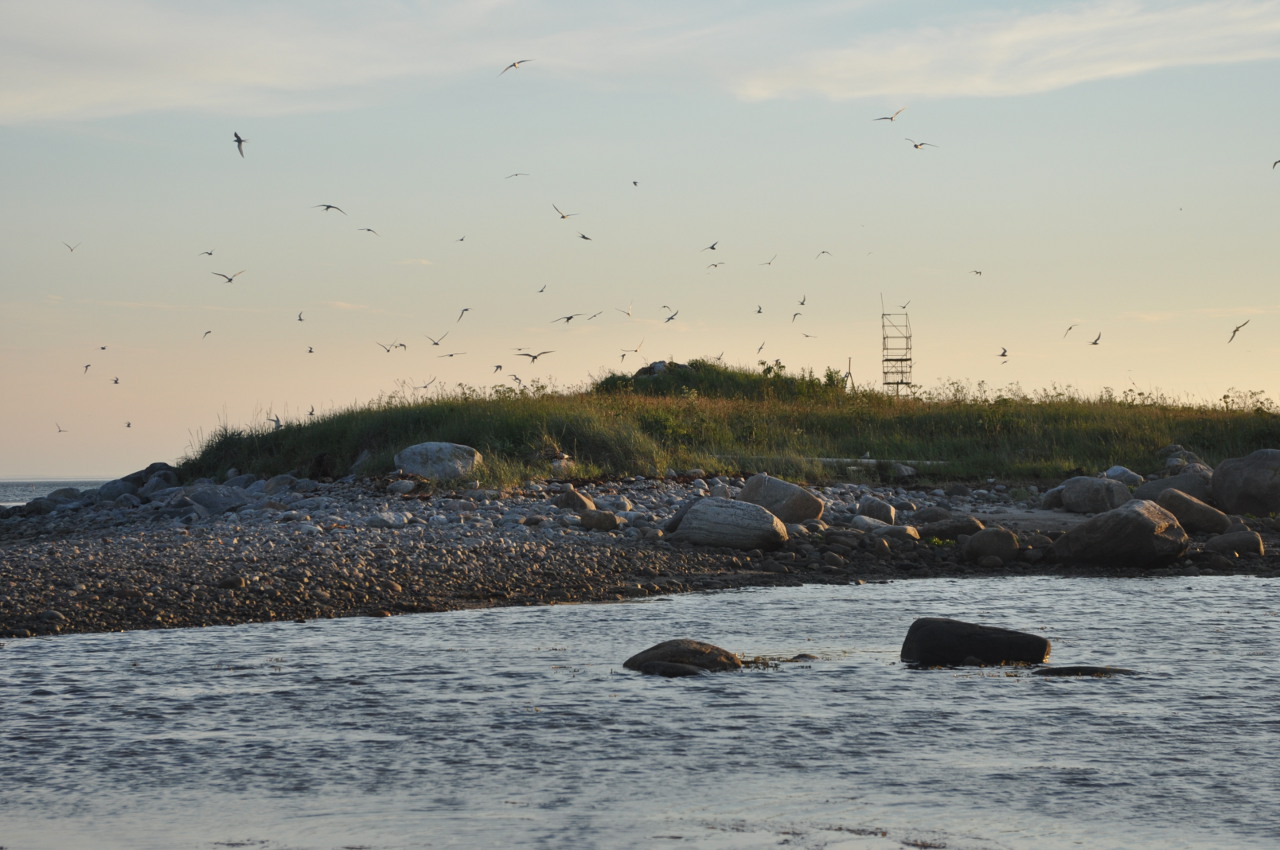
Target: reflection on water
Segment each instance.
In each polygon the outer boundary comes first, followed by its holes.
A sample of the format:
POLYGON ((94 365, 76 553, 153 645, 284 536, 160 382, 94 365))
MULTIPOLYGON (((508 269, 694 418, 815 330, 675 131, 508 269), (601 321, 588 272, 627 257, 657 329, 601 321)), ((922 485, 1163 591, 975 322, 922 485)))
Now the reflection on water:
POLYGON ((1277 700, 1280 696, 1280 585, 1261 579, 1065 580, 1042 577, 737 591, 613 605, 534 608, 8 641, 3 648, 0 841, 9 850, 56 848, 303 848, 540 847, 1087 848, 1274 847, 1280 842, 1277 700), (952 616, 1046 634, 1056 663, 1119 664, 1142 672, 1115 679, 1051 679, 998 670, 910 671, 896 663, 901 639, 916 616, 952 616), (671 637, 697 637, 751 656, 817 655, 818 661, 690 679, 647 678, 621 669, 627 655, 671 637))

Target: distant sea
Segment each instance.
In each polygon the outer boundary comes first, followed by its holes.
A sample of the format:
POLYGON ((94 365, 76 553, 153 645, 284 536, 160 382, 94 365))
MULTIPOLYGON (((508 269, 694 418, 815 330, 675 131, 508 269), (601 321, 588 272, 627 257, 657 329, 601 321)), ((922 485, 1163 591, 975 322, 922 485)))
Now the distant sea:
POLYGON ((53 491, 65 487, 74 487, 81 490, 96 488, 110 479, 90 478, 34 478, 32 479, 0 479, 0 507, 25 504, 33 499, 44 496, 53 491))

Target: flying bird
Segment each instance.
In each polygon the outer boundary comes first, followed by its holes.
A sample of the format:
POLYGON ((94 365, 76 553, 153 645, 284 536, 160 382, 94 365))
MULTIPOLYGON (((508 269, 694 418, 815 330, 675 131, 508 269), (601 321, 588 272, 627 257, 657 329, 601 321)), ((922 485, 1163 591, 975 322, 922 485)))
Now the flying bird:
POLYGON ((826 250, 822 250, 815 256, 815 260, 819 258, 823 255, 831 256, 830 252, 826 250))
POLYGON ((312 354, 314 353, 314 349, 312 346, 308 346, 307 351, 308 354, 312 354))
POLYGON ((315 414, 315 410, 314 405, 311 405, 307 415, 310 416, 314 416, 315 414))
POLYGON ((213 256, 214 252, 212 249, 211 250, 203 251, 198 255, 202 255, 213 256))
POLYGON ((580 232, 578 234, 581 239, 588 241, 592 241, 591 238, 580 232))
POLYGON ((1002 351, 996 356, 1003 358, 1008 358, 1007 348, 1002 346, 1002 351))
POLYGON ((359 231, 365 231, 377 236, 381 235, 371 228, 364 227, 362 228, 358 228, 359 231))
POLYGON ((757 354, 761 353, 763 349, 765 346, 765 341, 763 341, 757 349, 757 354))
POLYGON ((508 175, 503 179, 508 179, 520 176, 530 176, 526 173, 522 173, 516 172, 518 173, 513 173, 508 175))
POLYGON ((546 354, 555 352, 553 350, 547 350, 549 351, 544 351, 534 354, 524 352, 520 352, 517 356, 525 356, 530 358, 531 364, 537 360, 540 357, 546 354))
POLYGON ((206 338, 206 337, 212 333, 212 331, 210 330, 206 330, 202 335, 202 339, 206 338))
POLYGON ((499 75, 500 76, 510 70, 519 68, 521 64, 535 60, 529 59, 520 59, 512 62, 501 71, 499 75))
POLYGON ((911 302, 910 298, 907 302, 902 305, 899 305, 899 309, 905 310, 911 302))
POLYGON ((60 425, 59 424, 55 422, 55 426, 57 430, 58 433, 66 433, 67 431, 66 429, 62 429, 60 425))
POLYGON ((131 428, 133 426, 132 425, 131 421, 127 421, 125 424, 126 429, 127 428, 131 428))
POLYGON ((718 240, 701 250, 705 251, 706 250, 717 250, 718 240))
POLYGON ((807 301, 807 293, 798 301, 798 306, 805 306, 807 301))
POLYGON ((915 149, 919 150, 926 146, 938 146, 932 143, 922 142, 917 142, 908 138, 907 141, 911 142, 915 149))
POLYGON ((708 269, 712 269, 717 268, 724 264, 723 260, 722 262, 712 263, 707 266, 708 269))
POLYGON ((547 285, 545 283, 538 291, 537 289, 537 293, 544 293, 546 289, 547 285))
POLYGON ((888 120, 892 122, 896 120, 896 117, 907 107, 903 107, 891 115, 878 118, 872 120, 888 120))
POLYGON ((281 421, 278 415, 273 415, 275 416, 268 417, 266 421, 274 423, 275 430, 280 430, 283 426, 281 421))
POLYGON ((551 321, 553 323, 562 321, 568 324, 574 318, 585 314, 577 313, 560 317, 551 321))
POLYGON ((235 277, 237 277, 241 274, 243 274, 245 270, 242 270, 234 274, 229 275, 222 273, 213 272, 215 275, 223 278, 229 283, 233 281, 235 277))
POLYGON ((462 318, 465 313, 472 309, 468 307, 466 308, 462 308, 456 322, 460 322, 462 318))
POLYGON ((970 273, 975 275, 978 276, 982 276, 983 272, 980 270, 974 269, 976 270, 971 270, 970 273))
POLYGON ((1275 169, 1277 165, 1280 165, 1280 160, 1278 160, 1273 163, 1272 167, 1273 171, 1275 169))
POLYGON ((503 367, 502 366, 501 364, 498 364, 494 366, 494 372, 495 374, 501 371, 503 367))
POLYGON ((303 313, 304 312, 300 311, 297 316, 297 320, 298 322, 302 322, 304 321, 303 317, 303 313))
POLYGON ((558 208, 554 203, 552 208, 559 214, 561 219, 566 219, 569 217, 579 215, 574 213, 565 213, 558 208))
POLYGON ((87 364, 83 367, 84 371, 82 374, 88 373, 87 372, 92 364, 87 364))
POLYGON ((335 205, 327 204, 314 205, 313 209, 314 208, 320 208, 324 211, 336 210, 344 215, 347 215, 345 211, 335 205))
POLYGON ((775 260, 777 255, 776 253, 769 261, 759 264, 760 265, 764 265, 771 266, 773 262, 774 258, 775 260))
POLYGON ((1069 334, 1071 330, 1078 326, 1078 324, 1071 324, 1066 330, 1063 335, 1063 339, 1069 334))
POLYGON ((762 314, 763 310, 762 305, 758 305, 757 308, 756 313, 758 314, 762 314))
POLYGON ((1091 345, 1098 345, 1101 337, 1101 332, 1099 332, 1099 333, 1095 339, 1089 344, 1091 345))
POLYGON ((803 314, 800 312, 794 312, 791 321, 793 324, 797 317, 798 317, 803 314))
POLYGON ((434 346, 439 346, 442 340, 447 337, 448 331, 439 338, 433 338, 428 335, 423 335, 431 341, 434 346))
POLYGON ((233 140, 241 157, 244 158, 243 145, 248 140, 241 137, 237 132, 233 132, 233 140))
POLYGON ((112 382, 115 386, 119 384, 119 379, 118 377, 114 377, 112 382))
POLYGON ((664 320, 664 323, 668 323, 673 320, 678 316, 679 310, 677 310, 674 312, 664 320))
POLYGON ((450 358, 461 355, 467 352, 453 352, 450 353, 439 355, 440 358, 450 358))
POLYGON ((1239 331, 1241 329, 1248 324, 1250 320, 1246 320, 1245 322, 1235 327, 1232 331, 1228 343, 1234 340, 1235 336, 1239 331))
POLYGON ((63 245, 68 248, 69 252, 72 252, 83 243, 79 242, 73 246, 65 242, 62 242, 63 245))

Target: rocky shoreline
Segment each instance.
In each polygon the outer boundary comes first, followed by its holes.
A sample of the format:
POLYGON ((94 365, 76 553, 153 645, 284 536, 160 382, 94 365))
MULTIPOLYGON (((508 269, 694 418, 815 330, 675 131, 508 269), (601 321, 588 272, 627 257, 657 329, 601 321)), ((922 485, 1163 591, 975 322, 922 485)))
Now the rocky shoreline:
POLYGON ((1180 558, 1157 565, 1066 563, 1055 557, 1054 541, 1093 515, 1040 507, 1053 495, 991 482, 929 490, 854 484, 795 489, 819 503, 820 516, 784 524, 784 540, 769 546, 702 545, 680 532, 679 520, 694 502, 712 499, 734 504, 749 482, 740 478, 704 476, 701 472, 593 483, 532 482, 506 493, 466 486, 444 492, 407 475, 322 483, 285 475, 266 480, 232 474, 224 481, 178 485, 173 471, 162 463, 93 491, 52 493, 43 505, 6 510, 0 517, 0 638, 396 614, 499 606, 597 602, 755 586, 838 584, 920 578, 1041 574, 1063 576, 1247 574, 1280 577, 1275 519, 1232 517, 1232 530, 1258 537, 1257 552, 1214 549, 1211 535, 1193 533, 1180 558), (988 546, 1015 541, 1009 552, 988 546))

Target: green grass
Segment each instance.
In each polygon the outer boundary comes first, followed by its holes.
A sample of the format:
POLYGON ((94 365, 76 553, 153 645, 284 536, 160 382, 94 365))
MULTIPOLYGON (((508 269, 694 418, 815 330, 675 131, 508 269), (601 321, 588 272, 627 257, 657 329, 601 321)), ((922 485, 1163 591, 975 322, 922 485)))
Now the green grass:
POLYGON ((442 441, 473 445, 485 458, 481 482, 496 487, 554 475, 549 458, 558 451, 575 458, 574 478, 661 474, 667 469, 701 468, 712 474, 763 472, 813 482, 847 478, 845 459, 862 457, 943 463, 918 468, 926 481, 982 479, 1054 481, 1073 474, 1093 474, 1117 463, 1145 473, 1160 466, 1159 449, 1177 442, 1212 464, 1262 448, 1280 447, 1280 409, 1260 393, 1233 391, 1214 404, 1192 404, 1135 392, 1084 397, 1066 387, 1027 393, 1015 386, 999 390, 958 383, 897 398, 870 388, 847 387, 839 372, 791 374, 777 361, 752 372, 695 360, 687 367, 646 379, 612 374, 585 389, 561 393, 541 386, 479 390, 464 386, 432 398, 384 397, 368 405, 314 417, 273 430, 221 427, 180 464, 186 477, 219 476, 229 468, 268 475, 287 472, 320 478, 344 476, 362 455, 361 473, 390 472, 395 451, 417 442, 442 441))

